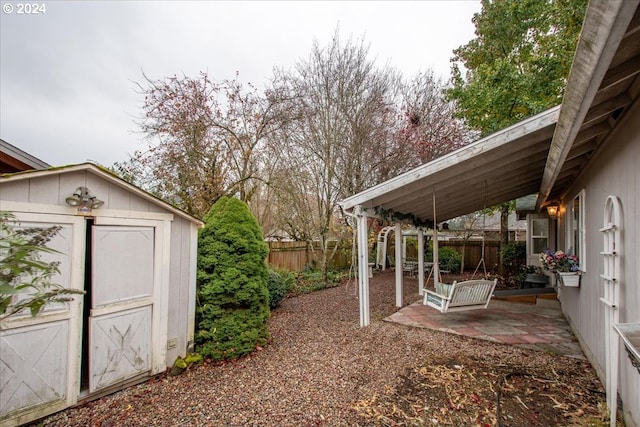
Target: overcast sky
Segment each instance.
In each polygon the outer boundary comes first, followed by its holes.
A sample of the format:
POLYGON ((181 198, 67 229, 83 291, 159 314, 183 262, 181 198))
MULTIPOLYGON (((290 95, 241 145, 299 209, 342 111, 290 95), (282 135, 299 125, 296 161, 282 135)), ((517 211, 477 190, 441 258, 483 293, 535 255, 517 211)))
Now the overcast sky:
POLYGON ((381 66, 388 63, 407 77, 429 69, 448 80, 452 50, 474 38, 473 14, 480 11, 480 0, 448 1, 321 1, 251 2, 201 1, 71 1, 37 0, 29 4, 45 5, 39 14, 26 14, 19 1, 2 1, 0 20, 0 138, 54 166, 92 161, 108 166, 127 159, 129 154, 144 147, 135 120, 141 113, 141 95, 137 94, 135 82, 142 81, 143 70, 152 80, 183 73, 191 77, 204 70, 215 80, 232 79, 238 71, 240 80, 261 86, 271 78, 273 67, 291 68, 298 60, 308 58, 314 39, 325 47, 338 26, 342 38, 363 38, 370 46, 370 54, 381 66))

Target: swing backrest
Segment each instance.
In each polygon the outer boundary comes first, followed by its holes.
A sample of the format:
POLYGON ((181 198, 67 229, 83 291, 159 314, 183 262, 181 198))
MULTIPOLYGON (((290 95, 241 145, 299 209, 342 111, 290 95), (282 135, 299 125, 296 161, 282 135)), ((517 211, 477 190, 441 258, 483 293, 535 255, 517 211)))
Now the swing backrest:
POLYGON ((424 304, 437 309, 443 313, 450 311, 456 311, 469 310, 481 308, 487 308, 494 290, 497 283, 497 279, 493 280, 471 280, 459 282, 455 282, 451 285, 440 283, 436 283, 436 293, 425 289, 424 304))
POLYGON ((451 290, 449 307, 457 307, 482 305, 487 306, 497 283, 497 279, 493 280, 481 280, 471 280, 460 282, 454 282, 451 290))

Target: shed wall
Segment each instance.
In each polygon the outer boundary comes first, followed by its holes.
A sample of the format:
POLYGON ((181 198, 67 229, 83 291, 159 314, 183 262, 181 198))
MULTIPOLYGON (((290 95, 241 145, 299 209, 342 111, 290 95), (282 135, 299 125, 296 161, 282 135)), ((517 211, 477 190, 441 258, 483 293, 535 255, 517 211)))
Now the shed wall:
POLYGON ((105 180, 98 176, 85 171, 75 171, 41 177, 5 182, 0 186, 0 199, 9 201, 55 205, 69 208, 69 214, 75 214, 75 208, 69 207, 64 200, 80 186, 85 186, 99 199, 106 203, 100 209, 112 209, 143 212, 167 212, 164 209, 111 182, 105 180))
MULTIPOLYGON (((36 208, 46 210, 46 205, 52 205, 68 215, 76 215, 76 208, 68 206, 64 200, 80 186, 85 186, 99 199, 104 201, 104 205, 93 212, 97 217, 108 210, 126 212, 128 217, 144 216, 144 213, 171 214, 159 204, 155 204, 118 185, 88 171, 73 171, 32 178, 2 182, 0 186, 0 210, 4 201, 35 204, 36 208)), ((168 335, 166 365, 171 366, 178 355, 184 356, 188 346, 193 340, 193 304, 191 300, 195 299, 195 277, 191 270, 195 265, 192 260, 196 255, 193 239, 197 239, 197 225, 183 218, 173 215, 171 226, 170 272, 168 335)))
POLYGON ((193 244, 192 237, 197 238, 197 227, 185 219, 174 216, 171 231, 171 257, 169 303, 169 315, 167 353, 167 366, 171 366, 178 356, 185 356, 187 349, 192 349, 193 343, 195 295, 195 277, 192 277, 195 270, 191 268, 197 255, 196 250, 197 246, 193 244))

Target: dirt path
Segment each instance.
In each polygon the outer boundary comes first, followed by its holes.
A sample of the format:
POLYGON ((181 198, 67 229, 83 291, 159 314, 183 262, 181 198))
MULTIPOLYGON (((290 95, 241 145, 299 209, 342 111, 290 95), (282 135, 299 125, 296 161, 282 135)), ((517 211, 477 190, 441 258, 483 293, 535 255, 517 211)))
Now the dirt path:
MULTIPOLYGON (((383 318, 394 312, 395 292, 392 273, 375 275, 371 283, 371 327, 359 328, 357 287, 353 282, 333 288, 286 300, 270 317, 271 342, 246 358, 227 363, 197 366, 176 377, 164 376, 90 403, 58 413, 42 421, 40 426, 305 426, 498 425, 497 402, 500 394, 501 425, 588 425, 604 413, 602 387, 589 364, 583 361, 432 331, 383 322, 383 318)), ((408 282, 404 289, 406 304, 418 299, 417 288, 408 282)))

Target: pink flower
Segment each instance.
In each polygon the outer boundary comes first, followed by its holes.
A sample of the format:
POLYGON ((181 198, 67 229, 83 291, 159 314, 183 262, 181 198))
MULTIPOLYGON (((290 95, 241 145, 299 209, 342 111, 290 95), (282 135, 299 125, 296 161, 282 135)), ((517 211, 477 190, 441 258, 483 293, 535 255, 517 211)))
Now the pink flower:
POLYGON ((544 269, 550 271, 571 272, 579 270, 578 263, 578 257, 575 255, 568 255, 562 251, 553 252, 547 249, 540 254, 540 261, 544 269))

